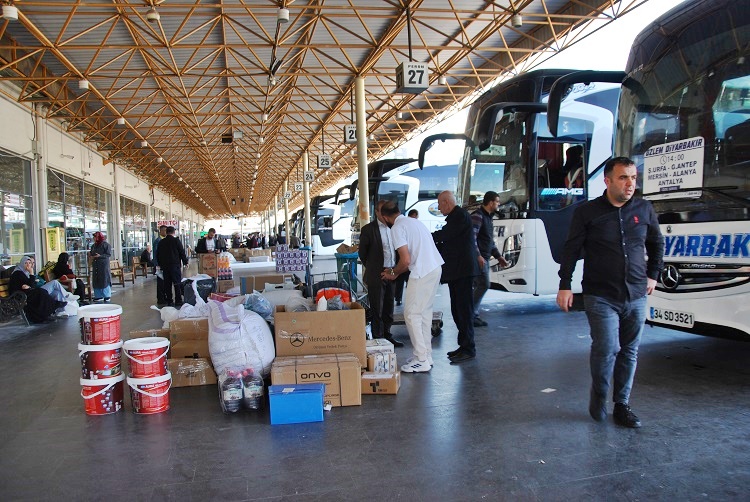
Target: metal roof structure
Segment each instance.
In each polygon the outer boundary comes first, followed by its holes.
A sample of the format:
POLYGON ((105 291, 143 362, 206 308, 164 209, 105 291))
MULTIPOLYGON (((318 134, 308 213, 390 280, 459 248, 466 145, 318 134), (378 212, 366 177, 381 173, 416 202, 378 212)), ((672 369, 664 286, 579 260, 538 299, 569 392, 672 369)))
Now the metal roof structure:
POLYGON ((374 161, 408 140, 417 130, 449 110, 456 111, 501 76, 514 75, 528 69, 545 53, 563 50, 581 37, 571 35, 573 28, 597 28, 633 10, 648 0, 162 0, 1 0, 17 8, 18 20, 0 19, 0 79, 19 86, 18 101, 43 104, 45 117, 64 120, 68 131, 78 131, 104 155, 208 217, 257 213, 271 207, 278 199, 284 180, 301 181, 303 151, 308 151, 313 165, 316 153, 331 154, 332 168, 317 172, 310 195, 320 194, 356 170, 355 144, 344 144, 343 126, 354 123, 353 92, 356 77, 365 77, 369 161, 374 161), (428 64, 429 88, 419 94, 396 94, 396 66, 409 60, 428 64))

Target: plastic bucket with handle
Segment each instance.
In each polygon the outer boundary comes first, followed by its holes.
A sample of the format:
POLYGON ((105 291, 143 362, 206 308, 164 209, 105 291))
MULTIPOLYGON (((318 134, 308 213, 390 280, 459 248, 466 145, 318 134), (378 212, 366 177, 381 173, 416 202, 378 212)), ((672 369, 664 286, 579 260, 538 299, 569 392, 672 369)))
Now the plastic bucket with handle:
POLYGON ((108 344, 120 341, 120 317, 122 313, 122 309, 119 305, 111 304, 105 304, 103 305, 91 305, 83 306, 78 309, 78 313, 81 332, 81 343, 86 344, 108 344))
POLYGON ((170 343, 168 339, 164 337, 146 337, 142 338, 137 338, 125 341, 123 346, 126 356, 129 360, 129 376, 135 378, 147 378, 166 375, 168 373, 166 356, 169 350, 170 343))
POLYGON ((87 379, 97 379, 113 377, 121 373, 121 354, 123 342, 119 341, 111 344, 93 345, 79 344, 78 346, 82 369, 82 378, 87 379))
POLYGON ((127 381, 130 388, 131 401, 134 413, 143 414, 153 414, 163 412, 169 410, 169 392, 171 385, 171 372, 165 375, 146 378, 136 378, 128 377, 127 381))
POLYGON ((80 379, 80 383, 82 387, 81 395, 84 399, 85 411, 88 415, 103 415, 117 412, 123 408, 124 391, 123 390, 123 381, 126 377, 122 373, 116 376, 108 378, 92 379, 80 379))

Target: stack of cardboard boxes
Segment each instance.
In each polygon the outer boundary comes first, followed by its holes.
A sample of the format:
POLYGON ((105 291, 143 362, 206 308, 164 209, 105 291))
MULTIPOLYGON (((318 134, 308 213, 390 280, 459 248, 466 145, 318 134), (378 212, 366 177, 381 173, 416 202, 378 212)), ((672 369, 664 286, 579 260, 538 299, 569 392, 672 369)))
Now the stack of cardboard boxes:
POLYGON ((198 273, 207 275, 214 278, 217 284, 217 292, 224 293, 233 287, 234 287, 234 280, 230 279, 218 280, 219 270, 219 255, 212 253, 202 253, 198 255, 198 273))

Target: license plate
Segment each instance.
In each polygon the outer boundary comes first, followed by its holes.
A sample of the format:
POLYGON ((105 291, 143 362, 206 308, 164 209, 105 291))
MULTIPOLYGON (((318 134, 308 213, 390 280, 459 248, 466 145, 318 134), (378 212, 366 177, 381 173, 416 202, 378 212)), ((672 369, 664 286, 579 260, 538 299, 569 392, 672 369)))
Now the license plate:
POLYGON ((690 328, 694 327, 694 315, 690 313, 676 311, 650 307, 649 310, 649 319, 656 322, 690 328))

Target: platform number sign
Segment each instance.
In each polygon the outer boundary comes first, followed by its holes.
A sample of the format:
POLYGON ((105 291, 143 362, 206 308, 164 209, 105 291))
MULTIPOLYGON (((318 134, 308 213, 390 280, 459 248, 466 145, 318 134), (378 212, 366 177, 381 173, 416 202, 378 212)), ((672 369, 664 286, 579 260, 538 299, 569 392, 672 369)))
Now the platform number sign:
POLYGON ((429 78, 429 73, 427 63, 409 62, 401 62, 396 70, 396 93, 402 93, 419 94, 428 88, 429 78))
POLYGON ((295 182, 294 185, 294 190, 297 192, 299 192, 303 191, 303 183, 301 182, 295 182))
POLYGON ((313 182, 315 179, 314 175, 314 171, 307 170, 309 171, 303 171, 303 178, 305 182, 313 182))
POLYGON ((287 200, 291 199, 292 195, 292 192, 290 191, 286 191, 284 194, 284 199, 287 200))
POLYGON ((344 136, 345 144, 354 144, 357 142, 356 131, 356 124, 348 124, 344 126, 344 136))
POLYGON ((278 202, 277 205, 277 209, 280 210, 282 209, 283 205, 281 202, 278 202))
POLYGON ((331 157, 329 154, 319 154, 318 157, 318 168, 321 169, 328 169, 330 168, 332 164, 331 157))

